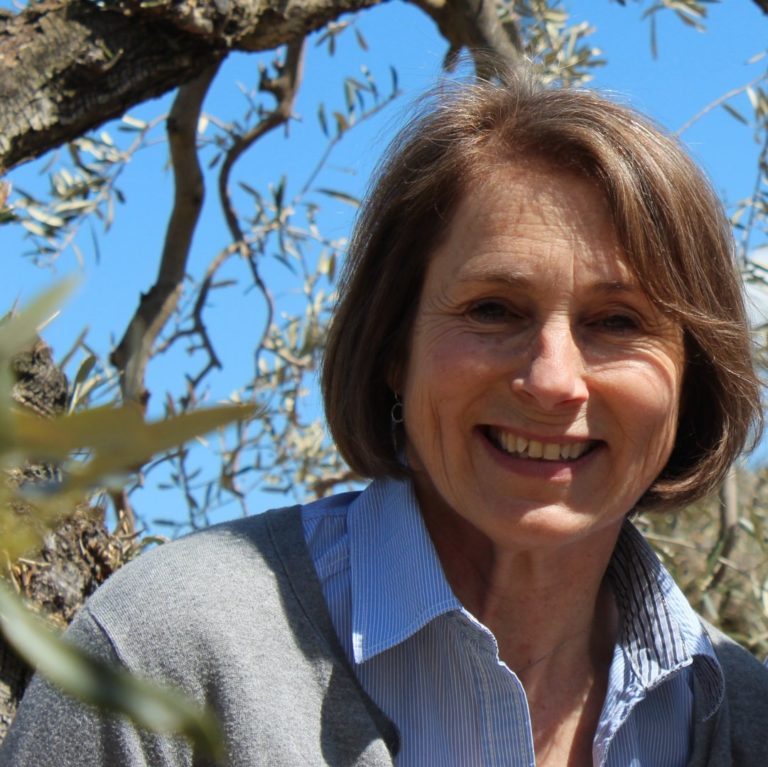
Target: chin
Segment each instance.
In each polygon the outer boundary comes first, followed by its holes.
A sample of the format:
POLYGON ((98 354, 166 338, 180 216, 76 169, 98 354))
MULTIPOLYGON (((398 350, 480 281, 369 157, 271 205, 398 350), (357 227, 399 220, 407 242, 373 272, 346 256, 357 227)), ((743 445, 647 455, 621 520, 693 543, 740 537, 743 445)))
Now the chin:
POLYGON ((487 529, 481 531, 494 543, 505 547, 524 548, 543 546, 560 546, 585 540, 595 536, 617 537, 626 515, 619 513, 595 516, 593 505, 588 512, 556 503, 535 503, 528 502, 501 509, 485 524, 478 519, 478 524, 487 529))

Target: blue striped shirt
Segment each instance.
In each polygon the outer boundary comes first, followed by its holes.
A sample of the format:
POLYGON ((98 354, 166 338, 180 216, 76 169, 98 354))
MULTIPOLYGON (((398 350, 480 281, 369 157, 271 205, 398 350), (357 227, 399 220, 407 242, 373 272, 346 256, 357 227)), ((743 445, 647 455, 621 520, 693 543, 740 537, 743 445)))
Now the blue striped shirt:
MULTIPOLYGON (((410 482, 377 480, 361 493, 349 493, 318 501, 303 508, 304 531, 336 632, 364 689, 397 726, 401 737, 398 767, 489 765, 518 767, 535 765, 531 723, 525 691, 518 677, 500 660, 494 634, 462 607, 449 586, 423 521, 410 482)), ((693 676, 699 680, 708 717, 718 708, 724 693, 723 677, 710 642, 686 600, 641 535, 628 523, 623 529, 608 571, 622 619, 609 676, 608 690, 593 743, 593 764, 602 767, 684 767, 690 753, 693 710, 693 676)))

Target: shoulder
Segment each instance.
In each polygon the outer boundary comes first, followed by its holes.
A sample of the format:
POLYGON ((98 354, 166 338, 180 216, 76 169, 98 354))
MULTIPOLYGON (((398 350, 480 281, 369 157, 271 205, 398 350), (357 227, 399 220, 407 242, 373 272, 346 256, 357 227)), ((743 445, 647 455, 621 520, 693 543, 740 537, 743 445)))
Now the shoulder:
POLYGON ((729 695, 740 690, 746 695, 756 694, 761 699, 762 705, 768 707, 768 668, 747 650, 721 631, 710 624, 702 621, 705 629, 712 643, 726 679, 726 683, 729 695))
POLYGON ((765 736, 765 724, 768 719, 768 668, 744 648, 713 626, 703 623, 711 640, 725 677, 725 692, 732 753, 736 764, 754 764, 757 755, 768 761, 768 741, 765 736))
MULTIPOLYGON (((378 755, 375 763, 390 764, 378 727, 390 726, 361 692, 339 647, 306 545, 299 506, 213 527, 150 551, 116 573, 94 594, 68 630, 71 640, 98 656, 119 663, 135 674, 183 691, 194 700, 213 707, 228 734, 232 765, 263 764, 266 757, 274 764, 325 763, 326 749, 356 758, 326 760, 349 765, 370 748, 378 755)), ((113 720, 72 701, 38 678, 21 706, 14 753, 35 753, 17 764, 137 764, 186 764, 181 751, 168 738, 145 735, 121 719, 113 720), (113 757, 123 746, 135 757, 113 757), (82 755, 82 742, 90 743, 87 758, 82 755), (61 758, 64 738, 68 745, 67 757, 61 758), (49 742, 57 743, 55 755, 49 750, 49 742)))
POLYGON ((299 624, 307 603, 315 603, 319 593, 311 561, 307 555, 298 506, 222 524, 190 535, 147 552, 114 574, 91 598, 70 631, 75 639, 85 627, 92 634, 95 625, 123 664, 129 668, 151 674, 167 672, 170 667, 182 667, 196 658, 205 659, 209 652, 221 657, 229 650, 236 654, 246 636, 256 642, 285 632, 288 624, 299 624))
POLYGON ((89 602, 91 609, 99 609, 114 600, 119 600, 124 596, 134 597, 139 591, 147 601, 173 593, 193 593, 202 595, 223 586, 232 591, 247 584, 251 590, 254 585, 254 579, 263 576, 269 579, 271 573, 281 560, 280 553, 301 557, 303 538, 298 507, 267 511, 262 514, 214 526, 194 533, 146 552, 114 574, 89 602))

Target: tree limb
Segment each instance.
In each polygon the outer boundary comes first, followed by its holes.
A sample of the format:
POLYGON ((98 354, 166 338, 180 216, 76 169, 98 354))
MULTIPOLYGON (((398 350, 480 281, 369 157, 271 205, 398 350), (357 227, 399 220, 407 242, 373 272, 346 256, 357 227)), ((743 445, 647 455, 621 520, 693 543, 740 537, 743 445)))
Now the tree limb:
POLYGON ((719 491, 719 506, 720 528, 716 545, 719 547, 719 556, 721 560, 713 571, 711 578, 704 588, 705 591, 716 590, 722 581, 726 573, 726 563, 734 549, 736 545, 739 519, 738 486, 735 469, 732 465, 719 491))
POLYGON ((99 9, 94 3, 83 2, 33 5, 17 16, 0 20, 0 168, 7 169, 78 136, 108 119, 120 115, 131 105, 156 96, 194 77, 223 56, 225 50, 216 50, 209 41, 183 35, 171 28, 99 9))
POLYGON ((444 61, 445 69, 452 69, 462 49, 466 48, 473 55, 478 76, 487 79, 494 75, 498 63, 513 67, 521 58, 523 46, 518 29, 510 24, 506 30, 500 22, 495 2, 491 0, 411 0, 435 21, 440 32, 450 45, 444 61), (492 52, 493 57, 483 55, 492 52))
POLYGON ((179 330, 159 348, 159 352, 164 351, 181 338, 196 336, 200 339, 200 344, 196 349, 202 348, 206 353, 208 358, 204 367, 194 376, 187 374, 187 394, 182 400, 182 406, 186 408, 196 403, 196 389, 211 370, 222 367, 221 363, 207 329, 203 315, 209 294, 214 285, 213 281, 217 271, 230 257, 239 251, 239 246, 231 244, 216 256, 207 269, 205 277, 196 297, 191 315, 191 326, 185 329, 179 330))
MULTIPOLYGON (((305 36, 342 15, 379 4, 383 0, 200 0, 143 2, 139 0, 42 0, 15 15, 0 11, 0 173, 75 138, 132 107, 193 79, 232 50, 269 50, 305 36)), ((408 0, 430 14, 450 44, 448 65, 462 48, 493 51, 502 59, 512 63, 520 56, 520 39, 510 39, 499 21, 493 0, 408 0)))
POLYGON ((222 165, 218 181, 220 201, 226 222, 234 242, 244 241, 243 233, 229 195, 229 179, 235 163, 255 142, 271 131, 287 123, 293 114, 293 105, 301 81, 304 47, 304 38, 289 44, 286 49, 285 61, 277 66, 278 73, 276 77, 269 77, 266 70, 262 70, 259 86, 259 91, 271 93, 277 101, 276 106, 252 128, 244 133, 235 137, 222 165))
POLYGON ((9 169, 124 113, 128 108, 191 80, 232 50, 268 50, 300 37, 344 13, 377 4, 381 0, 206 0, 154 3, 83 0, 44 0, 15 15, 0 11, 0 171, 9 169))
POLYGON ((293 106, 301 82, 304 50, 304 38, 290 43, 286 49, 285 60, 277 66, 277 77, 269 77, 266 70, 262 70, 259 89, 272 94, 277 102, 273 110, 265 115, 253 128, 235 139, 223 162, 219 178, 219 195, 223 212, 234 243, 239 245, 241 254, 249 263, 254 283, 262 294, 268 307, 263 334, 256 348, 261 346, 271 326, 273 314, 273 301, 267 286, 260 275, 254 254, 247 244, 229 193, 229 180, 233 166, 243 153, 258 140, 268 133, 282 125, 287 124, 293 113, 293 106))
POLYGON ((121 371, 121 387, 124 401, 146 403, 148 396, 144 386, 145 370, 157 337, 176 306, 181 295, 188 257, 204 196, 204 183, 197 152, 197 128, 202 102, 219 66, 215 64, 195 80, 180 88, 167 121, 167 128, 175 185, 174 207, 168 224, 160 265, 155 283, 147 293, 142 294, 139 306, 120 343, 110 357, 112 364, 121 371))

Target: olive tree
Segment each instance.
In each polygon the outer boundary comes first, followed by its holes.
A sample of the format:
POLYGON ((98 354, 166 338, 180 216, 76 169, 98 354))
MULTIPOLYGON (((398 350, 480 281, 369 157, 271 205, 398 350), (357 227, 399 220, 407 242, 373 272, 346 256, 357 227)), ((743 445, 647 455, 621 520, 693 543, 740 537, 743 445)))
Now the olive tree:
MULTIPOLYGON (((326 179, 335 150, 400 96, 397 39, 391 40, 393 66, 384 79, 366 66, 367 41, 357 21, 379 13, 380 0, 42 0, 0 15, 0 165, 6 178, 0 223, 25 230, 33 259, 45 266, 68 250, 98 252, 98 233, 120 215, 122 175, 138 155, 162 139, 165 143, 174 192, 164 236, 147 244, 134 266, 145 275, 149 288, 136 297, 136 310, 109 348, 94 348, 85 332, 58 358, 70 377, 64 410, 75 415, 103 404, 128 404, 175 418, 222 396, 208 385, 222 367, 222 330, 215 321, 216 304, 248 291, 262 306, 258 327, 232 329, 250 369, 226 394, 232 402, 254 404, 257 413, 204 445, 175 447, 125 467, 134 479, 121 486, 107 483, 97 502, 83 496, 89 524, 73 523, 53 542, 54 552, 25 556, 10 563, 10 581, 48 615, 57 601, 37 592, 42 558, 78 557, 89 572, 109 554, 98 578, 85 579, 84 593, 140 548, 130 488, 158 474, 188 511, 179 529, 206 525, 216 507, 233 500, 245 514, 253 487, 297 490, 307 498, 359 481, 334 451, 311 395, 345 238, 328 226, 328 205, 357 205, 356 195, 326 179), (243 175, 244 159, 279 132, 292 136, 299 119, 316 121, 323 143, 299 181, 243 175), (352 72, 338 72, 338 96, 319 95, 310 115, 297 112, 308 48, 321 48, 331 57, 342 38, 358 45, 361 64, 352 72), (255 80, 244 84, 241 115, 223 118, 205 106, 230 56, 253 56, 255 80), (221 244, 192 263, 192 242, 204 214, 221 220, 221 244), (49 185, 45 192, 25 190, 14 169, 32 160, 41 164, 49 185), (173 358, 177 380, 166 389, 148 384, 152 368, 173 358), (136 108, 165 93, 174 93, 168 108, 150 117, 135 117, 136 108), (294 281, 291 296, 275 286, 275 268, 294 281), (111 507, 118 527, 101 538, 106 507, 111 507), (95 529, 99 543, 89 548, 81 543, 95 529)), ((544 80, 583 85, 604 62, 587 21, 574 21, 560 0, 406 0, 435 26, 444 41, 443 69, 474 68, 476 77, 494 77, 494 66, 516 67, 524 58, 532 60, 544 80)), ((760 507, 763 484, 752 476, 743 485, 741 505, 714 500, 681 532, 680 521, 651 519, 641 522, 710 619, 730 598, 736 573, 752 605, 762 604, 767 579, 760 507), (733 557, 741 546, 750 565, 741 569, 733 557)), ((768 106, 764 74, 708 105, 704 112, 722 108, 751 127, 760 147, 753 193, 732 211, 739 256, 747 280, 763 282, 764 269, 747 256, 763 230, 768 203, 765 185, 768 106), (747 94, 749 109, 744 111, 737 98, 747 94)), ((700 0, 619 3, 644 11, 652 41, 658 14, 675 15, 683 24, 705 29, 708 3, 700 0)), ((748 624, 734 626, 754 648, 766 648, 762 606, 748 624)), ((3 669, 11 655, 0 637, 0 692, 10 689, 3 669)), ((11 711, 22 684, 16 684, 7 709, 11 711)), ((767 14, 768 2, 754 1, 767 14)))

